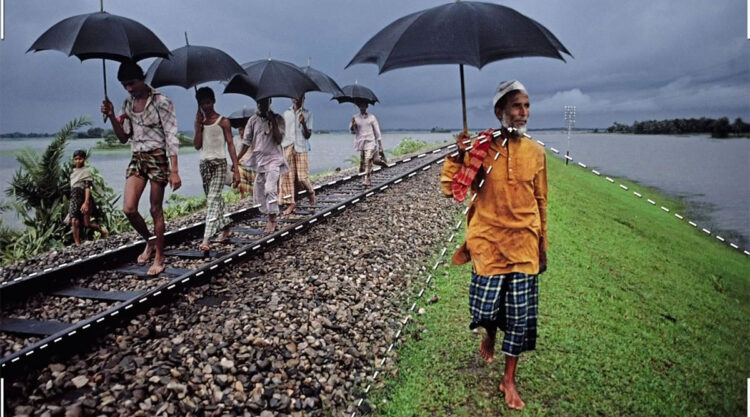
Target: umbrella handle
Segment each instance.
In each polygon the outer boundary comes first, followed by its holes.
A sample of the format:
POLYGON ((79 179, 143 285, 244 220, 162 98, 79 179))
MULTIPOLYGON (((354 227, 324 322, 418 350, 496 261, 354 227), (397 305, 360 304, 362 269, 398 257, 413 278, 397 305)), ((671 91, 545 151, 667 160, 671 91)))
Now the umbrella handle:
MULTIPOLYGON (((102 59, 103 80, 104 90, 104 94, 105 100, 108 100, 108 96, 106 78, 106 70, 105 61, 106 60, 102 59)), ((108 115, 107 114, 103 114, 103 122, 106 123, 108 119, 108 115)))
POLYGON ((464 71, 463 64, 459 64, 460 72, 461 94, 462 113, 463 119, 463 132, 468 133, 467 119, 466 108, 465 86, 464 79, 464 71))

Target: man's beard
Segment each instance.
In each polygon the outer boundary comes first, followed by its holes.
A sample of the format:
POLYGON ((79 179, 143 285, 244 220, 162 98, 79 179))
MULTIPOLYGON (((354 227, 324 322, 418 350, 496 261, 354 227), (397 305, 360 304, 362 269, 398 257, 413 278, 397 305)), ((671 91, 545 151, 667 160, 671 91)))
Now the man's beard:
POLYGON ((501 121, 501 124, 515 134, 513 135, 516 136, 521 136, 526 134, 527 132, 527 123, 525 123, 520 127, 514 127, 507 121, 506 120, 504 115, 501 121))

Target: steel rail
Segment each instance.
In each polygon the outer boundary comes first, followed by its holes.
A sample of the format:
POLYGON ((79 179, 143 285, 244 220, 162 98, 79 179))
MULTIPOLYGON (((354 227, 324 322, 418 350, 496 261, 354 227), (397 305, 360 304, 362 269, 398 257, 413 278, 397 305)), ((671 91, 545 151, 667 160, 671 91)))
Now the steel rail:
MULTIPOLYGON (((47 359, 55 355, 65 355, 81 350, 81 346, 90 346, 95 338, 122 322, 152 307, 165 304, 168 298, 187 287, 204 283, 211 277, 228 266, 245 260, 251 256, 260 253, 286 239, 307 229, 316 223, 325 221, 330 217, 400 182, 441 163, 446 153, 456 147, 455 143, 434 149, 390 164, 389 168, 418 159, 439 154, 414 168, 338 203, 316 212, 312 215, 271 234, 255 240, 243 247, 233 251, 159 286, 84 320, 75 323, 67 328, 0 359, 0 377, 12 377, 41 364, 46 364, 47 359)), ((113 263, 102 258, 117 253, 138 254, 146 242, 141 241, 113 250, 109 250, 90 258, 97 262, 109 264, 113 263)), ((80 270, 82 262, 75 262, 70 265, 62 265, 42 272, 54 277, 49 279, 60 280, 60 270, 68 267, 67 272, 80 270)), ((175 241, 177 237, 196 233, 205 222, 199 222, 172 232, 171 241, 175 241)), ((362 175, 353 175, 319 186, 316 190, 330 188, 350 181, 362 175)), ((232 213, 238 216, 242 213, 244 217, 251 210, 258 211, 256 206, 232 213)))

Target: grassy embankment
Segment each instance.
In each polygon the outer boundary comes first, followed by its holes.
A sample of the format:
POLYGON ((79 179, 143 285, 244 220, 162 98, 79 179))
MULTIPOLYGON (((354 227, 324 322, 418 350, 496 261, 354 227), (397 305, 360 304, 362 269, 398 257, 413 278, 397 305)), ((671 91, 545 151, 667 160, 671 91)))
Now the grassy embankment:
MULTIPOLYGON (((540 280, 540 334, 536 352, 521 357, 518 376, 519 389, 528 406, 520 412, 507 409, 497 389, 504 364, 501 356, 493 365, 484 364, 476 353, 481 334, 468 331, 467 293, 470 270, 469 266, 441 268, 432 291, 441 297, 405 334, 414 335, 421 328, 420 341, 408 336, 399 347, 399 376, 386 381, 386 387, 370 395, 379 416, 660 416, 745 416, 746 384, 750 369, 750 259, 659 209, 659 204, 678 209, 681 203, 662 197, 629 182, 632 191, 625 191, 599 177, 550 157, 549 203, 550 269, 540 280), (656 207, 632 195, 634 189, 658 202, 656 207)), ((419 304, 432 297, 429 290, 419 304)))

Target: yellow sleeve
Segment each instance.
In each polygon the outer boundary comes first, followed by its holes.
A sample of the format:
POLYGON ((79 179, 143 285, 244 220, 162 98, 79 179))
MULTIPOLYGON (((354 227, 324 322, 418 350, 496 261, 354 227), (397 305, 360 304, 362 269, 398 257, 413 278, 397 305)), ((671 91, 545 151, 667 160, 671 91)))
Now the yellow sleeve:
POLYGON ((452 157, 446 156, 443 166, 440 178, 440 182, 442 193, 447 197, 452 197, 452 193, 451 184, 452 180, 455 175, 461 168, 463 164, 459 162, 455 162, 452 157))
POLYGON ((546 252, 548 247, 547 228, 547 195, 548 191, 547 172, 546 153, 542 153, 542 168, 537 173, 534 178, 534 193, 537 204, 540 217, 542 240, 540 245, 540 249, 546 252))

